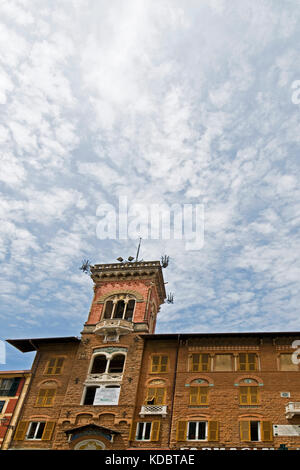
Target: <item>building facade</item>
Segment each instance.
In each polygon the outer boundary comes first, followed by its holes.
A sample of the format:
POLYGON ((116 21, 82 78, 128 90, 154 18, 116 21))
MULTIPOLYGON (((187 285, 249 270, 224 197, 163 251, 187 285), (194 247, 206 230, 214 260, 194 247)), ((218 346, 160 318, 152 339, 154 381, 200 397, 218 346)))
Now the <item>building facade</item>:
POLYGON ((91 274, 94 284, 94 295, 88 317, 80 337, 42 338, 7 340, 22 352, 36 351, 29 388, 14 433, 10 449, 93 449, 97 450, 150 449, 239 449, 244 448, 275 449, 285 444, 290 449, 300 448, 300 373, 296 346, 300 339, 300 332, 155 334, 155 325, 160 306, 166 299, 165 285, 160 261, 96 265, 91 267, 91 274))
POLYGON ((26 393, 30 380, 30 371, 26 370, 20 371, 0 371, 0 450, 6 450, 10 447, 11 440, 18 418, 26 393))

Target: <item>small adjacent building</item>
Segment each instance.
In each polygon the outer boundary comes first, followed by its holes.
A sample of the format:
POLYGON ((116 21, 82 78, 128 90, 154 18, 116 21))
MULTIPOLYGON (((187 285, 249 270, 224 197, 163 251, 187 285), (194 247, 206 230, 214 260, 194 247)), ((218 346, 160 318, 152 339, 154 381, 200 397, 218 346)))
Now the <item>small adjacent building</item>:
POLYGON ((17 371, 0 371, 0 450, 6 450, 9 448, 11 440, 20 411, 29 385, 31 374, 31 370, 21 370, 17 371))
POLYGON ((91 266, 90 270, 94 286, 94 295, 87 320, 79 337, 12 339, 6 340, 22 352, 37 351, 32 368, 32 379, 14 433, 10 449, 93 449, 97 450, 150 449, 166 450, 189 449, 276 449, 284 445, 292 449, 300 449, 300 371, 296 345, 300 343, 300 332, 271 332, 155 334, 155 326, 159 309, 166 299, 165 284, 160 261, 126 262, 91 266))

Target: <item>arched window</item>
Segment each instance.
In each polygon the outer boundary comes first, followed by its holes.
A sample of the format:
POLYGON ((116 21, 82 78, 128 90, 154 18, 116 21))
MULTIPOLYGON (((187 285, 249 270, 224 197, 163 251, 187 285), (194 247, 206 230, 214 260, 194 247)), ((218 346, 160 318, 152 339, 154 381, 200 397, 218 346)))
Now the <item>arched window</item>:
POLYGON ((123 371, 125 359, 125 355, 123 354, 116 354, 110 359, 108 371, 110 373, 122 373, 123 371))
POLYGON ((198 406, 199 405, 206 405, 208 404, 208 400, 209 384, 207 380, 201 379, 196 379, 190 384, 189 393, 189 404, 192 405, 198 406))
POLYGON ((241 381, 239 385, 239 401, 240 405, 258 405, 259 403, 259 389, 258 384, 256 380, 250 378, 248 379, 246 378, 241 381))
POLYGON ((107 359, 105 355, 104 355, 101 354, 94 357, 93 363, 91 371, 92 374, 98 374, 105 373, 107 365, 107 359))
POLYGON ((101 374, 110 373, 114 374, 123 372, 125 360, 125 354, 118 354, 118 353, 111 356, 103 354, 97 354, 93 359, 92 366, 90 372, 92 374, 101 374))
POLYGON ((132 321, 135 305, 136 300, 132 295, 126 294, 118 294, 106 300, 104 307, 103 319, 124 319, 128 321, 132 321))

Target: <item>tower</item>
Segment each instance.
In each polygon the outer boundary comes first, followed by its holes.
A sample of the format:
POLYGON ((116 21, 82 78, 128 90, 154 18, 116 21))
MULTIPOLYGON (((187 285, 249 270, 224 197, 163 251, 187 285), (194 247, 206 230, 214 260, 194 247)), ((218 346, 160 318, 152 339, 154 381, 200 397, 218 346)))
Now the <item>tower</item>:
POLYGON ((119 342, 121 336, 134 332, 154 334, 157 316, 160 306, 164 302, 166 295, 161 265, 159 261, 142 262, 127 262, 108 264, 97 264, 90 267, 91 277, 94 283, 94 296, 87 321, 84 326, 84 333, 94 333, 103 337, 103 342, 119 342))

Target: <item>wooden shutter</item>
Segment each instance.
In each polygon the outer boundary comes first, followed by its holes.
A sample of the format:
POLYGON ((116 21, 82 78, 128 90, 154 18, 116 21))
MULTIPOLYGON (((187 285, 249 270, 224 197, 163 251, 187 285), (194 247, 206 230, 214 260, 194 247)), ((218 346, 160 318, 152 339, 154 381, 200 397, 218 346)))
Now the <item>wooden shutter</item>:
POLYGON ((245 353, 240 353, 239 356, 239 370, 242 371, 246 371, 247 369, 247 358, 245 353))
POLYGON ((208 387, 204 386, 200 386, 199 388, 198 386, 198 404, 203 405, 208 403, 208 387))
POLYGON ((36 402, 36 406, 52 406, 56 392, 56 390, 54 389, 41 389, 39 392, 36 402))
POLYGON ((208 441, 218 441, 219 439, 219 423, 216 421, 209 421, 208 424, 208 441))
POLYGON ((193 386, 191 387, 190 388, 190 405, 197 405, 198 403, 198 388, 200 388, 201 387, 193 386))
POLYGON ((155 399, 155 390, 157 390, 153 387, 149 387, 147 391, 146 404, 153 404, 148 402, 153 402, 154 405, 155 399))
POLYGON ((273 434, 272 423, 268 421, 262 421, 261 424, 261 440, 264 441, 272 441, 273 439, 273 434))
POLYGON ((208 371, 209 369, 209 355, 207 354, 201 354, 200 357, 200 363, 201 371, 208 371))
POLYGON ((40 388, 39 393, 37 397, 35 405, 42 406, 44 405, 44 401, 46 396, 47 390, 48 389, 41 389, 40 388))
POLYGON ((239 403, 242 405, 247 405, 248 403, 248 387, 246 386, 240 386, 239 389, 239 403))
POLYGON ((14 440, 24 440, 28 427, 29 422, 27 421, 20 421, 17 426, 14 437, 14 440))
POLYGON ((51 440, 53 431, 55 424, 55 422, 47 421, 49 422, 46 422, 42 437, 42 440, 51 440))
POLYGON ((247 355, 248 357, 248 368, 247 370, 251 371, 255 371, 256 369, 256 355, 255 353, 251 353, 247 355))
POLYGON ((8 396, 15 396, 21 379, 20 377, 14 377, 11 386, 7 395, 8 396))
POLYGON ((240 421, 240 437, 242 441, 250 441, 250 421, 240 421))
POLYGON ((190 371, 196 372, 199 371, 200 365, 200 354, 192 354, 190 364, 190 371))
POLYGON ((250 386, 249 389, 249 393, 248 391, 249 397, 249 404, 254 405, 258 403, 258 387, 256 386, 250 386))
POLYGON ((187 421, 179 421, 177 422, 176 439, 178 441, 184 441, 186 440, 187 428, 187 421))
POLYGON ((160 368, 160 357, 158 356, 152 356, 152 359, 151 372, 159 372, 160 368))
POLYGON ((46 367, 45 374, 53 374, 53 372, 55 364, 55 358, 53 358, 49 360, 46 367))
POLYGON ((160 372, 167 372, 168 364, 168 356, 161 356, 160 367, 160 372))
POLYGON ((152 422, 151 431, 151 435, 150 440, 153 441, 157 441, 159 440, 160 422, 161 421, 154 421, 152 422))
POLYGON ((136 437, 137 422, 133 421, 131 425, 129 436, 129 441, 134 441, 136 437))
POLYGON ((165 400, 166 390, 165 388, 156 388, 155 397, 155 405, 163 405, 165 404, 165 400))
POLYGON ((54 374, 61 374, 64 361, 64 358, 57 358, 56 361, 55 367, 54 374))

